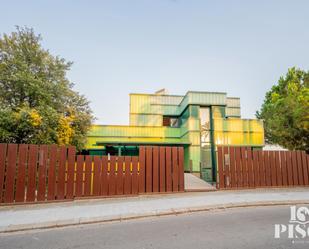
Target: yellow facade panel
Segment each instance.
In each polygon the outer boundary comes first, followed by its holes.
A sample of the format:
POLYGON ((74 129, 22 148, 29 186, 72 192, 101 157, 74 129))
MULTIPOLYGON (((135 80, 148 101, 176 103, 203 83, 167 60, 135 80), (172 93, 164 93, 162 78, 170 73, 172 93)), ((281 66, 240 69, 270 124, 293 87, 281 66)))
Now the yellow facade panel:
POLYGON ((161 127, 131 126, 108 126, 94 125, 90 131, 88 135, 89 136, 93 136, 116 137, 172 137, 179 138, 180 136, 180 128, 161 127))
POLYGON ((214 134, 215 145, 225 145, 254 146, 263 146, 264 144, 264 137, 263 133, 256 132, 233 132, 215 131, 214 134))
POLYGON ((263 123, 261 120, 241 119, 237 118, 219 119, 217 118, 213 120, 214 124, 214 130, 219 131, 227 131, 244 132, 248 132, 252 131, 257 132, 263 132, 263 123))

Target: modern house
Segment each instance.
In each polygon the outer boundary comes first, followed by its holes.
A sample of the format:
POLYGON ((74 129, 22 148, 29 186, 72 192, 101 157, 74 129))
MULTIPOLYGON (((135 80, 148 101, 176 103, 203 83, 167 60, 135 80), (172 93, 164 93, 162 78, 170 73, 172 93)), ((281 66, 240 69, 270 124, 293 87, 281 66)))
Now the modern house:
POLYGON ((127 126, 105 125, 94 125, 89 133, 86 149, 88 154, 97 155, 138 155, 139 145, 183 146, 185 154, 185 171, 195 173, 208 182, 214 182, 216 175, 216 145, 227 145, 248 146, 256 148, 262 148, 264 144, 264 134, 263 123, 261 120, 249 119, 241 119, 240 104, 240 98, 228 97, 226 93, 218 92, 201 92, 189 91, 184 96, 176 95, 167 95, 164 89, 153 94, 140 94, 134 93, 130 94, 130 124, 127 126))

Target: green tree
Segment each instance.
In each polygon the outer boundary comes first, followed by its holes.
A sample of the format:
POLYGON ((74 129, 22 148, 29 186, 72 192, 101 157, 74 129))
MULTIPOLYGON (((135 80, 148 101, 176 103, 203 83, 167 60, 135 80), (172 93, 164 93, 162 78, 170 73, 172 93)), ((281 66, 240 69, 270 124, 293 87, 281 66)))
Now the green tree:
POLYGON ((273 144, 278 144, 291 150, 305 150, 309 153, 309 72, 294 68, 288 70, 287 74, 279 79, 278 84, 274 85, 269 92, 266 93, 265 99, 260 111, 256 113, 257 118, 264 119, 265 133, 266 142, 273 144))
POLYGON ((73 90, 73 84, 67 79, 66 74, 72 64, 57 56, 51 55, 49 51, 42 48, 40 35, 36 35, 32 29, 17 27, 17 30, 8 35, 4 34, 0 38, 0 142, 47 144, 56 143, 62 145, 75 145, 78 149, 82 148, 86 140, 86 135, 91 125, 93 118, 89 103, 84 96, 73 90))

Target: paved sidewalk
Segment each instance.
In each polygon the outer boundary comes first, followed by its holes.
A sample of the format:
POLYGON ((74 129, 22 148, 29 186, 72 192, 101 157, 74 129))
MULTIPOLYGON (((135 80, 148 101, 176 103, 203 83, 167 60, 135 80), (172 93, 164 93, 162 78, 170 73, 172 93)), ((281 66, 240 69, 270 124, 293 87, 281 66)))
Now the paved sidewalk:
POLYGON ((289 189, 266 189, 234 191, 200 192, 144 196, 125 198, 121 198, 89 200, 81 200, 72 202, 60 203, 22 205, 18 206, 4 206, 0 207, 0 232, 4 232, 33 229, 90 223, 97 222, 112 221, 151 216, 173 214, 198 211, 234 207, 264 205, 293 204, 309 204, 309 188, 291 188, 289 189))

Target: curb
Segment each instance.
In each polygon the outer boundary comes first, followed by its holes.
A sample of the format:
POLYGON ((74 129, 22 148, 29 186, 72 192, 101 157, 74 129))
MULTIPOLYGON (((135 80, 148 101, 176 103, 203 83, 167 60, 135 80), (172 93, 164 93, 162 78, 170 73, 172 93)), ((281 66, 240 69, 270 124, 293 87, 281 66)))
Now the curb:
POLYGON ((172 209, 161 211, 155 211, 147 212, 140 214, 135 214, 117 215, 105 217, 80 218, 74 219, 57 221, 41 223, 32 224, 16 225, 0 228, 0 234, 5 234, 15 232, 46 229, 57 228, 90 224, 121 221, 137 219, 145 218, 158 217, 168 216, 173 215, 178 215, 190 213, 224 210, 234 208, 256 207, 271 206, 290 205, 309 204, 309 200, 294 200, 292 201, 273 201, 251 202, 244 202, 225 204, 214 205, 210 205, 194 207, 186 208, 172 209))
POLYGON ((217 189, 212 189, 208 188, 210 189, 185 189, 184 193, 185 191, 185 193, 200 192, 214 192, 219 190, 217 189))

